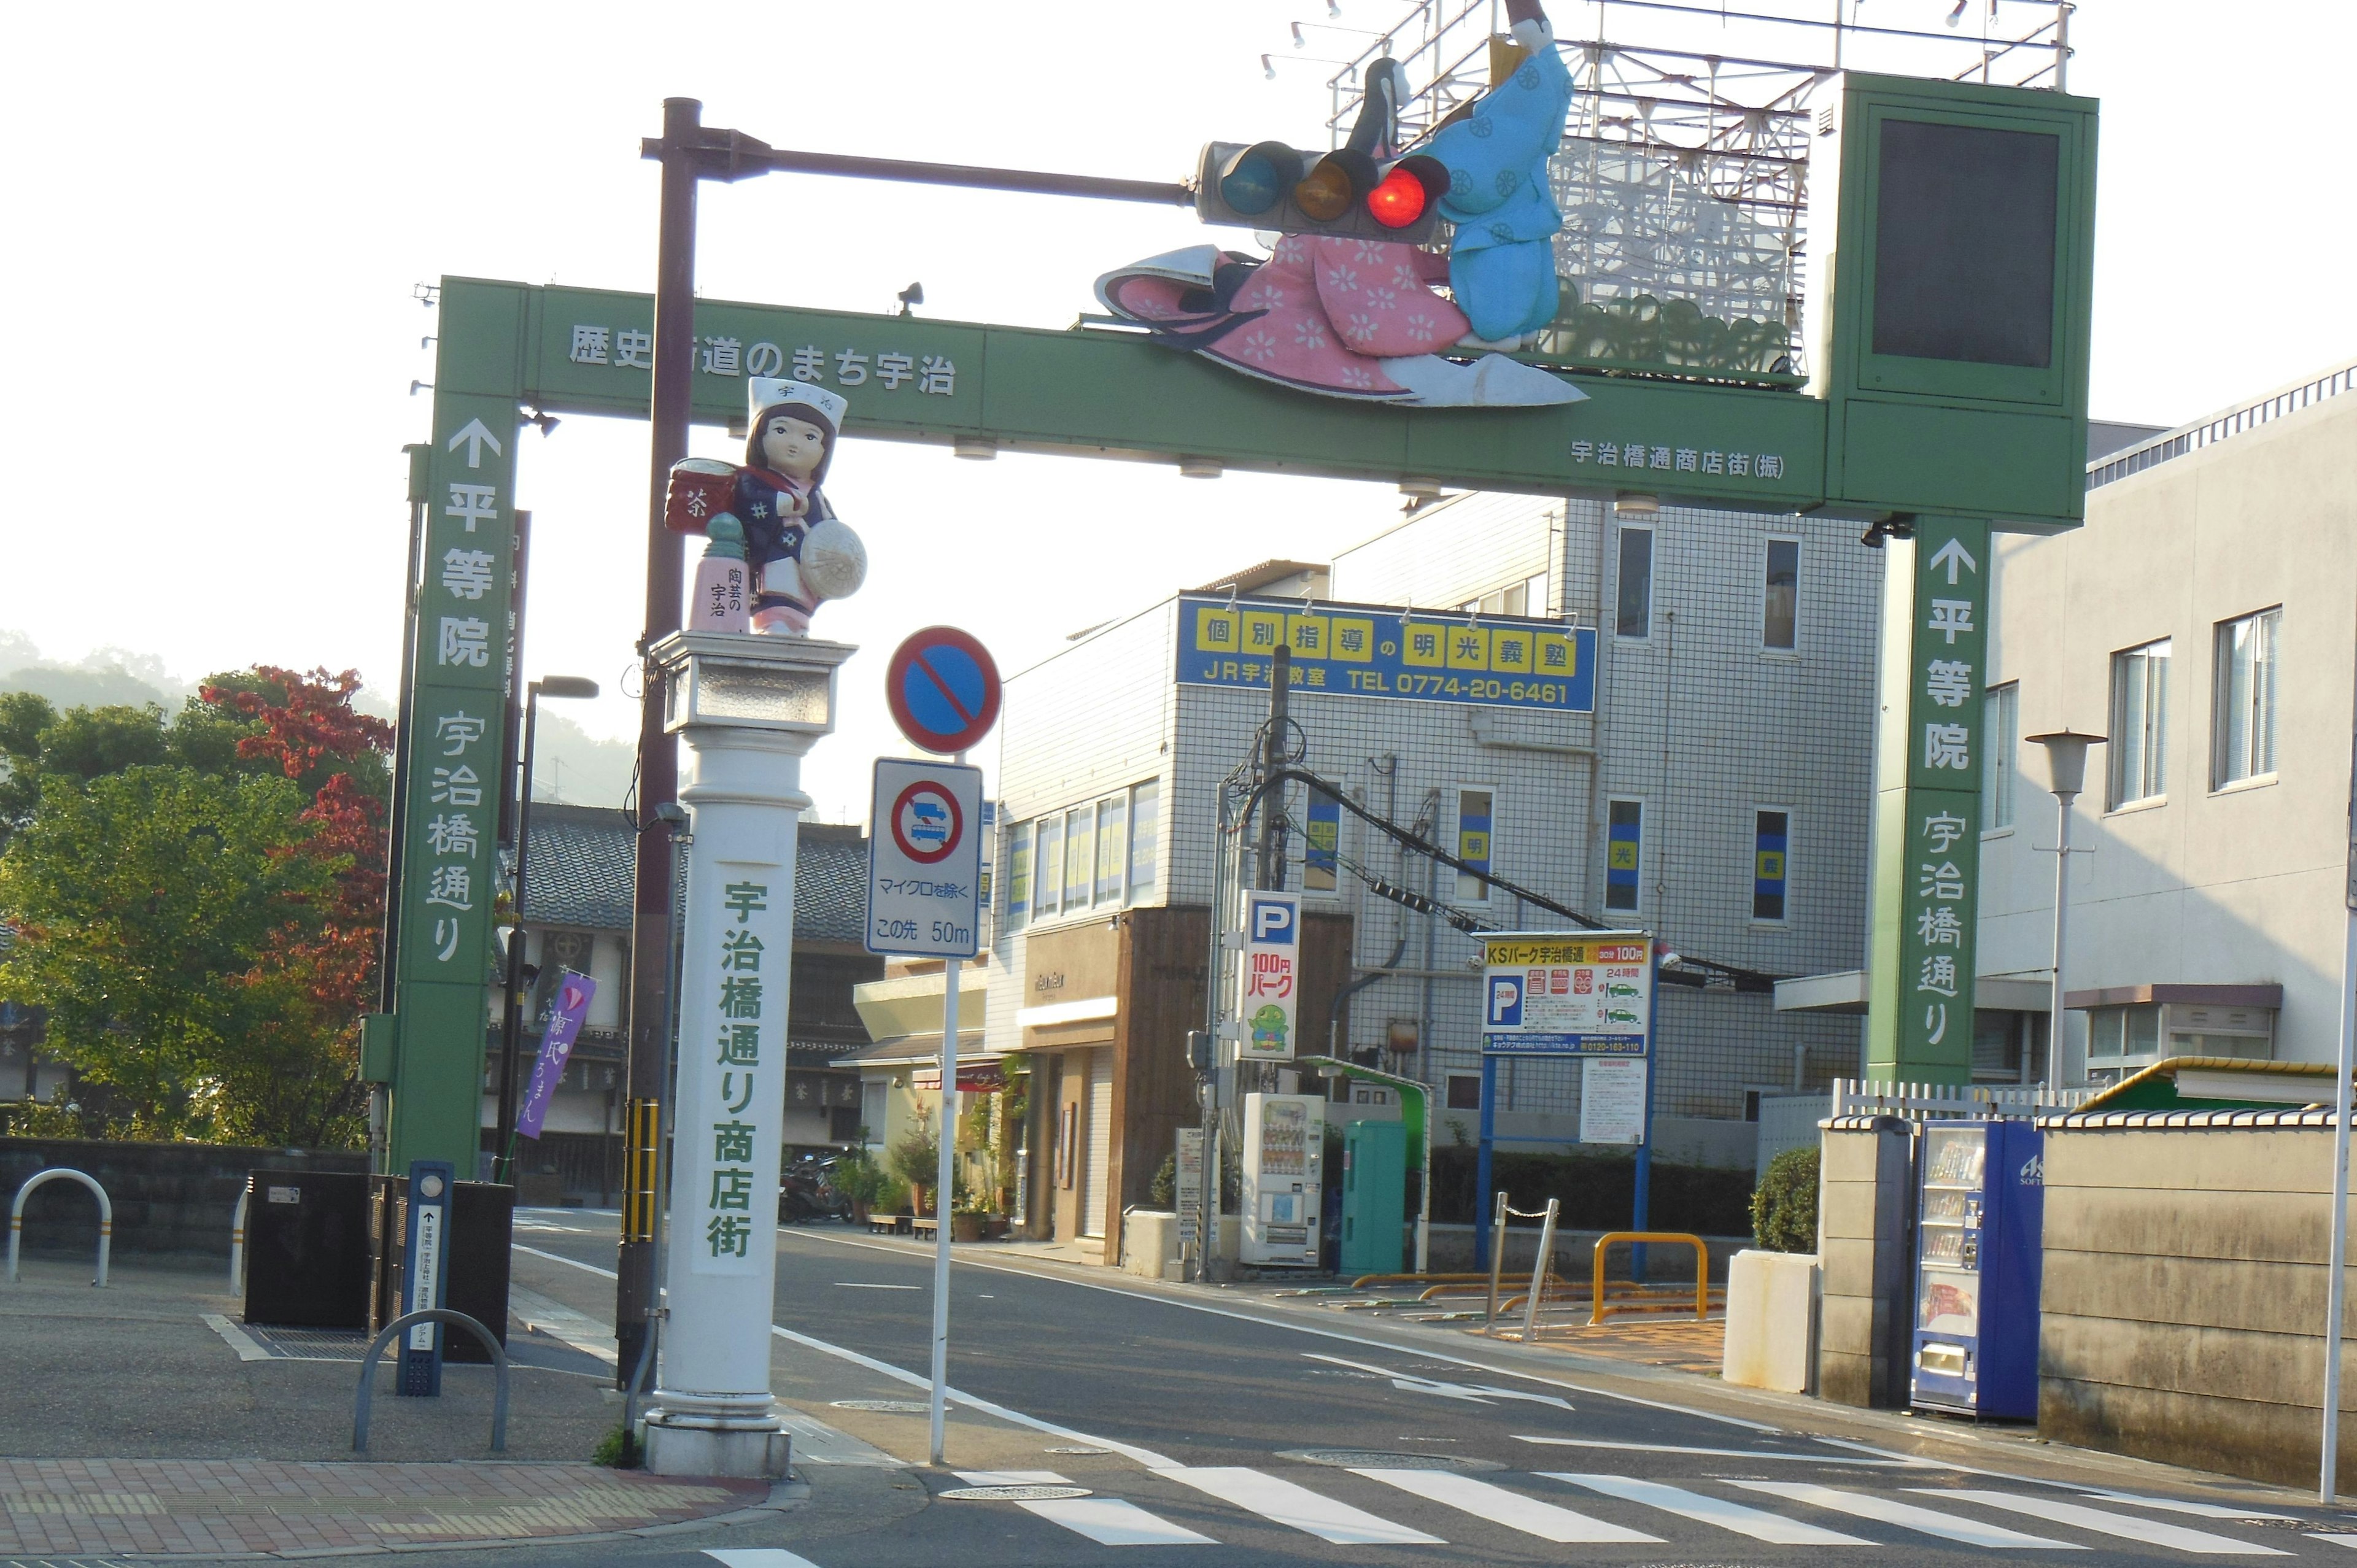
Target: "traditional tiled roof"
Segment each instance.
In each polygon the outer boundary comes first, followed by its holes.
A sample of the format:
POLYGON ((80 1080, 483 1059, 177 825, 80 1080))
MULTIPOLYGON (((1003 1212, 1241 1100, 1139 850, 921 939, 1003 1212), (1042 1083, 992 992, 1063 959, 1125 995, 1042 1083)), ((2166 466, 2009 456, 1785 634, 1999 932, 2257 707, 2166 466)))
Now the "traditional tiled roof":
MULTIPOLYGON (((635 834, 623 812, 610 809, 535 802, 531 816, 531 859, 523 917, 531 924, 589 929, 628 930, 631 923, 635 866, 635 834)), ((805 822, 800 829, 796 872, 796 940, 858 943, 865 929, 866 845, 858 827, 805 822)))

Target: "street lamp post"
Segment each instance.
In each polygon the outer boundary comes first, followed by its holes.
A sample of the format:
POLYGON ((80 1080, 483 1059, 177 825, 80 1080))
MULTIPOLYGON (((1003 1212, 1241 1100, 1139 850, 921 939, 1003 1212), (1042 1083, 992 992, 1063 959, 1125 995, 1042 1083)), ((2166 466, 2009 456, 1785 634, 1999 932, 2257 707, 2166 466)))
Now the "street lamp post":
POLYGON ((2067 873, 2072 802, 2083 787, 2087 747, 2105 743, 2107 737, 2076 733, 2067 729, 2027 737, 2046 749, 2051 789, 2059 806, 2053 948, 2053 972, 2046 1083, 2049 1091, 2059 1090, 2066 1010, 2063 971, 2067 915, 2067 873))
POLYGON ((569 676, 551 676, 529 683, 515 822, 516 866, 511 934, 507 953, 501 1043, 501 1067, 495 1141, 500 1161, 494 1176, 512 1182, 519 1094, 518 1066, 521 1003, 519 994, 524 942, 523 918, 538 700, 544 694, 553 699, 595 699, 600 693, 595 681, 569 676))

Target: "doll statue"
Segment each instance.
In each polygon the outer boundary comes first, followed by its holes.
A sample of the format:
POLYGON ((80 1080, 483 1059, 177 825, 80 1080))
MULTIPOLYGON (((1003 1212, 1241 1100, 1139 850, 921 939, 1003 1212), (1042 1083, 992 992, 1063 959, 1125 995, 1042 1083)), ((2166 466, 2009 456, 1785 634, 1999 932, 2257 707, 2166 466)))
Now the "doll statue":
POLYGON ((665 526, 675 532, 705 534, 709 543, 699 567, 686 629, 807 637, 811 617, 822 601, 852 596, 863 583, 867 561, 859 537, 836 518, 822 489, 840 432, 846 401, 836 393, 806 383, 757 377, 748 381, 749 432, 744 467, 692 457, 673 465, 666 496, 665 526))

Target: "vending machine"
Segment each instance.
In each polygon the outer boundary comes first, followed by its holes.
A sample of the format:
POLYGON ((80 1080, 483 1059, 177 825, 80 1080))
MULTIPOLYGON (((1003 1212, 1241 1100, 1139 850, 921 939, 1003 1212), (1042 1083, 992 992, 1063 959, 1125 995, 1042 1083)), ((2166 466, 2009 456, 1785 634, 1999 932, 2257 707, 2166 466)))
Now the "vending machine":
POLYGON ((1240 1262, 1245 1265, 1314 1268, 1318 1265, 1325 1100, 1318 1095, 1246 1094, 1240 1194, 1243 1208, 1240 1262))
POLYGON ((2037 1413, 2040 1283, 2042 1267, 2042 1138, 2035 1127, 2024 1120, 1932 1123, 1922 1130, 1911 1402, 1917 1407, 1999 1419, 2034 1419, 2037 1413))

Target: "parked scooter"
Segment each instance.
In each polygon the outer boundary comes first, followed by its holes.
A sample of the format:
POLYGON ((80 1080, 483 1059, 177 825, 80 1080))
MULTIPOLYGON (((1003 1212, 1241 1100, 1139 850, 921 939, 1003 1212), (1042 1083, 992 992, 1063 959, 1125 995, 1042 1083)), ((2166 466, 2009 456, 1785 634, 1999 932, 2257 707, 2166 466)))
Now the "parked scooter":
POLYGON ((833 1178, 835 1158, 804 1155, 781 1172, 779 1215, 780 1223, 798 1224, 812 1220, 837 1219, 848 1222, 852 1216, 854 1205, 834 1187, 833 1178))

